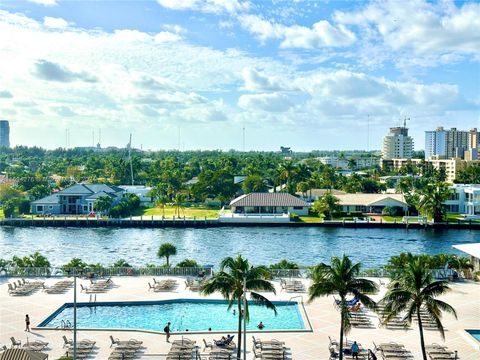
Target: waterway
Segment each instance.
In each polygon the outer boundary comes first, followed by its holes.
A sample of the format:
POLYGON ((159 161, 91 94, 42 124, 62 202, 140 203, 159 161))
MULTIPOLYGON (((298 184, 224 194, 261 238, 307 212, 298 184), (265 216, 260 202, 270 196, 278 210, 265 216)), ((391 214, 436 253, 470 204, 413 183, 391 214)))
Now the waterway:
POLYGON ((274 263, 282 259, 287 259, 303 265, 310 265, 329 260, 331 256, 340 256, 345 253, 366 267, 375 267, 385 264, 391 256, 404 252, 435 254, 440 253, 459 253, 452 248, 452 244, 480 242, 480 232, 474 230, 372 229, 338 228, 248 227, 139 229, 85 228, 27 228, 1 227, 0 232, 0 258, 9 259, 14 255, 25 256, 38 250, 48 258, 53 265, 61 265, 67 263, 72 257, 77 257, 89 263, 98 263, 109 265, 121 258, 126 259, 132 266, 140 266, 150 263, 161 265, 164 261, 156 257, 158 247, 165 242, 173 243, 177 248, 177 255, 171 259, 175 263, 186 258, 194 259, 200 263, 217 265, 225 257, 240 253, 257 265, 274 263))

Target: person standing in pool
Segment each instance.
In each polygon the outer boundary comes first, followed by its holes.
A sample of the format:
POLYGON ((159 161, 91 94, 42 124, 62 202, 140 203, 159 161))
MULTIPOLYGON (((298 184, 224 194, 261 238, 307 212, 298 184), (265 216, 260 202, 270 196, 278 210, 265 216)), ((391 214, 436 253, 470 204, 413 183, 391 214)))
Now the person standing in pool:
POLYGON ((28 314, 26 314, 25 319, 25 331, 29 332, 31 331, 30 328, 30 319, 28 314))
POLYGON ((263 330, 265 326, 264 325, 262 321, 260 321, 260 322, 257 326, 257 327, 259 330, 263 330))
POLYGON ((166 342, 169 342, 170 334, 171 331, 170 328, 171 323, 169 322, 168 322, 164 329, 164 331, 166 335, 166 342))

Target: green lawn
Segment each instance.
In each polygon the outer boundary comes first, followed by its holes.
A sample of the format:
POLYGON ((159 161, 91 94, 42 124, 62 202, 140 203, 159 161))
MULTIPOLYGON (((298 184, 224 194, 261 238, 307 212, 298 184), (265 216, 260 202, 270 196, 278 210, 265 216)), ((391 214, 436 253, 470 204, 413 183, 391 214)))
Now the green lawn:
POLYGON ((4 214, 3 209, 0 209, 0 218, 4 218, 4 214))
MULTIPOLYGON (((216 210, 208 209, 201 207, 187 207, 180 210, 180 217, 193 218, 193 217, 200 218, 218 218, 219 212, 221 210, 216 210)), ((166 206, 164 213, 162 208, 158 207, 150 208, 146 209, 142 209, 135 215, 138 216, 142 215, 145 216, 161 216, 165 213, 165 218, 172 218, 175 214, 175 208, 171 206, 166 206)))
POLYGON ((299 217, 301 222, 310 223, 319 223, 323 221, 323 219, 319 217, 315 216, 301 216, 299 217))

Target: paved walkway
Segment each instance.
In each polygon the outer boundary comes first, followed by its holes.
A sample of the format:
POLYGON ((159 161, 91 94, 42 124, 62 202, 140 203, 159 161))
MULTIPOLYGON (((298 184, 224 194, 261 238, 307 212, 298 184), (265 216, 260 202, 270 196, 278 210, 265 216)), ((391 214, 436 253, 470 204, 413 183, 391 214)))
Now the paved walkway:
MULTIPOLYGON (((65 302, 73 302, 73 289, 62 295, 50 295, 40 291, 25 297, 8 296, 7 282, 14 279, 0 279, 0 345, 11 345, 10 336, 23 341, 39 339, 49 342, 50 359, 56 359, 64 353, 62 335, 72 338, 71 331, 55 330, 35 330, 31 333, 24 332, 24 316, 29 313, 33 328, 65 302)), ((453 291, 442 299, 450 304, 457 310, 458 320, 447 314, 443 321, 446 331, 446 338, 444 343, 438 332, 425 330, 426 343, 443 343, 451 350, 457 350, 460 360, 480 360, 480 344, 475 342, 464 330, 469 329, 480 329, 480 283, 465 282, 452 285, 453 291)), ((329 336, 337 340, 339 329, 339 314, 333 304, 333 297, 318 299, 309 304, 304 304, 314 332, 282 333, 254 333, 256 337, 266 340, 274 338, 285 342, 292 352, 292 358, 296 360, 309 360, 328 359, 329 336)), ((118 277, 113 279, 116 286, 107 293, 98 295, 98 301, 123 301, 156 300, 179 298, 200 298, 199 294, 185 289, 184 279, 179 279, 180 285, 176 292, 164 293, 149 292, 147 283, 153 279, 144 277, 118 277)), ((88 338, 96 340, 98 348, 93 358, 106 360, 111 352, 109 334, 124 340, 135 338, 143 341, 146 346, 144 359, 158 359, 162 358, 148 355, 167 353, 170 347, 165 341, 165 335, 131 331, 109 331, 81 331, 78 335, 79 339, 88 338)), ((348 335, 348 340, 356 340, 366 348, 373 348, 373 340, 377 343, 394 341, 401 343, 414 354, 414 359, 421 359, 418 330, 415 326, 408 330, 390 330, 379 326, 376 314, 368 313, 374 325, 372 329, 361 329, 353 328, 348 335)), ((189 333, 187 337, 196 340, 198 345, 203 345, 204 338, 208 341, 220 338, 219 334, 199 334, 189 333)), ((281 290, 277 281, 277 296, 267 295, 271 300, 287 300, 296 295, 281 290)), ((248 334, 248 358, 253 360, 251 334, 248 334)), ((88 301, 90 296, 82 293, 78 295, 78 301, 88 301)), ((60 279, 46 279, 46 284, 50 285, 60 279)), ((180 339, 182 335, 172 334, 172 340, 180 339)), ((79 279, 79 283, 87 285, 88 281, 79 279)), ((217 295, 208 298, 221 298, 217 295)), ((382 292, 376 297, 381 298, 382 292)), ((302 294, 305 300, 307 294, 302 294)))

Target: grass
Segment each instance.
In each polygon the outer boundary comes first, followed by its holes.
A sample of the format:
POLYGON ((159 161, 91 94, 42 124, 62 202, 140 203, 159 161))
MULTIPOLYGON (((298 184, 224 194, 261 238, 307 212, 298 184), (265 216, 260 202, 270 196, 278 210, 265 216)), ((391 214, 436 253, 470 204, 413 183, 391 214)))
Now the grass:
MULTIPOLYGON (((213 219, 218 218, 219 210, 209 209, 202 207, 187 207, 180 210, 180 217, 193 218, 193 217, 200 218, 208 218, 213 219)), ((166 206, 164 213, 162 208, 158 207, 151 208, 145 209, 140 209, 139 213, 135 214, 137 216, 143 215, 144 216, 161 216, 164 214, 165 218, 172 218, 175 216, 176 210, 173 206, 166 206)))

